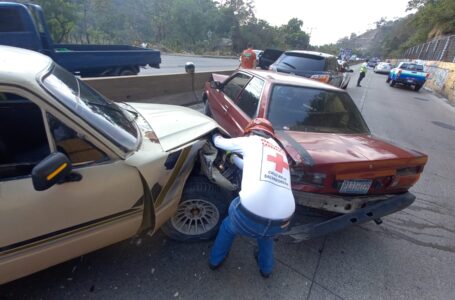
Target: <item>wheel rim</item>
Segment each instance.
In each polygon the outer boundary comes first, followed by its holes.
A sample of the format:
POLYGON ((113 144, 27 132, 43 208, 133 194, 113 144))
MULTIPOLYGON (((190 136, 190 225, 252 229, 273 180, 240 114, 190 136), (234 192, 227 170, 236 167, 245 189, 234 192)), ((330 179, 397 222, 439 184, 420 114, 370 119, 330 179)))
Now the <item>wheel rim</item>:
POLYGON ((200 199, 189 199, 180 203, 176 213, 171 219, 172 226, 179 232, 186 235, 200 235, 208 232, 217 225, 220 217, 218 209, 215 205, 208 201, 200 199))

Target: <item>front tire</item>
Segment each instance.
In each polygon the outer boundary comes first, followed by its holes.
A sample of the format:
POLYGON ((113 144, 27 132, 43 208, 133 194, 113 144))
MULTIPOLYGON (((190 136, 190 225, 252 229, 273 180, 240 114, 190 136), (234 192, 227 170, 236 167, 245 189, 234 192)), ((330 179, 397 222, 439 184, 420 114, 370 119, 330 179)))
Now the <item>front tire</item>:
POLYGON ((417 92, 421 89, 422 85, 415 85, 414 90, 417 92))
POLYGON ((220 187, 212 183, 205 177, 196 176, 188 180, 184 189, 180 203, 174 216, 163 225, 161 229, 169 238, 179 241, 195 241, 208 240, 215 237, 222 222, 228 211, 229 202, 226 198, 220 187))
POLYGON ((391 86, 389 87, 394 87, 396 83, 396 81, 392 79, 391 78, 389 85, 391 86))

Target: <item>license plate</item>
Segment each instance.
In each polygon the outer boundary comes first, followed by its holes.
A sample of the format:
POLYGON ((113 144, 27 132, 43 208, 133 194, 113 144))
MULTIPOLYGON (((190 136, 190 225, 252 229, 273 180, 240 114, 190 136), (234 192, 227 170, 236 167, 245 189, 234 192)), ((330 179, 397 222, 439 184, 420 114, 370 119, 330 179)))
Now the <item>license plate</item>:
POLYGON ((409 83, 413 83, 415 81, 413 80, 408 79, 407 82, 409 83))
POLYGON ((340 193, 353 194, 364 194, 368 193, 372 183, 372 180, 362 179, 358 179, 360 180, 344 180, 340 189, 340 193))

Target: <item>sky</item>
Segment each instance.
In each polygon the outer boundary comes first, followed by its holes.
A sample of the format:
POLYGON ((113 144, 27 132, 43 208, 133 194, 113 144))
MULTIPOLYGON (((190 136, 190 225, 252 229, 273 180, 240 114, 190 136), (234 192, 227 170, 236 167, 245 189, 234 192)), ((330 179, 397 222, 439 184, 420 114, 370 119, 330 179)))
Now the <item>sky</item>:
POLYGON ((341 38, 348 36, 352 33, 360 34, 369 29, 375 28, 375 22, 384 16, 388 21, 411 13, 406 11, 407 4, 409 0, 307 0, 255 0, 255 14, 257 18, 264 19, 272 25, 279 26, 287 23, 291 18, 296 17, 303 21, 303 30, 311 34, 310 45, 321 45, 329 43, 334 43, 341 38))

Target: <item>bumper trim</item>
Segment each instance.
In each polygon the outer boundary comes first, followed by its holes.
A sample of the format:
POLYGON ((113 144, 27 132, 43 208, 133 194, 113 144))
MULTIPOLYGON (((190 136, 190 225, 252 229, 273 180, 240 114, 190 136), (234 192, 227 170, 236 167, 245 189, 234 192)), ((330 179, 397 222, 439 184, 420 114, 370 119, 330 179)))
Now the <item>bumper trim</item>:
POLYGON ((403 209, 407 207, 413 203, 416 197, 409 192, 406 192, 368 206, 357 210, 351 213, 341 215, 315 222, 291 227, 289 231, 282 234, 292 237, 297 242, 317 238, 352 226, 361 224, 378 219, 403 209))

